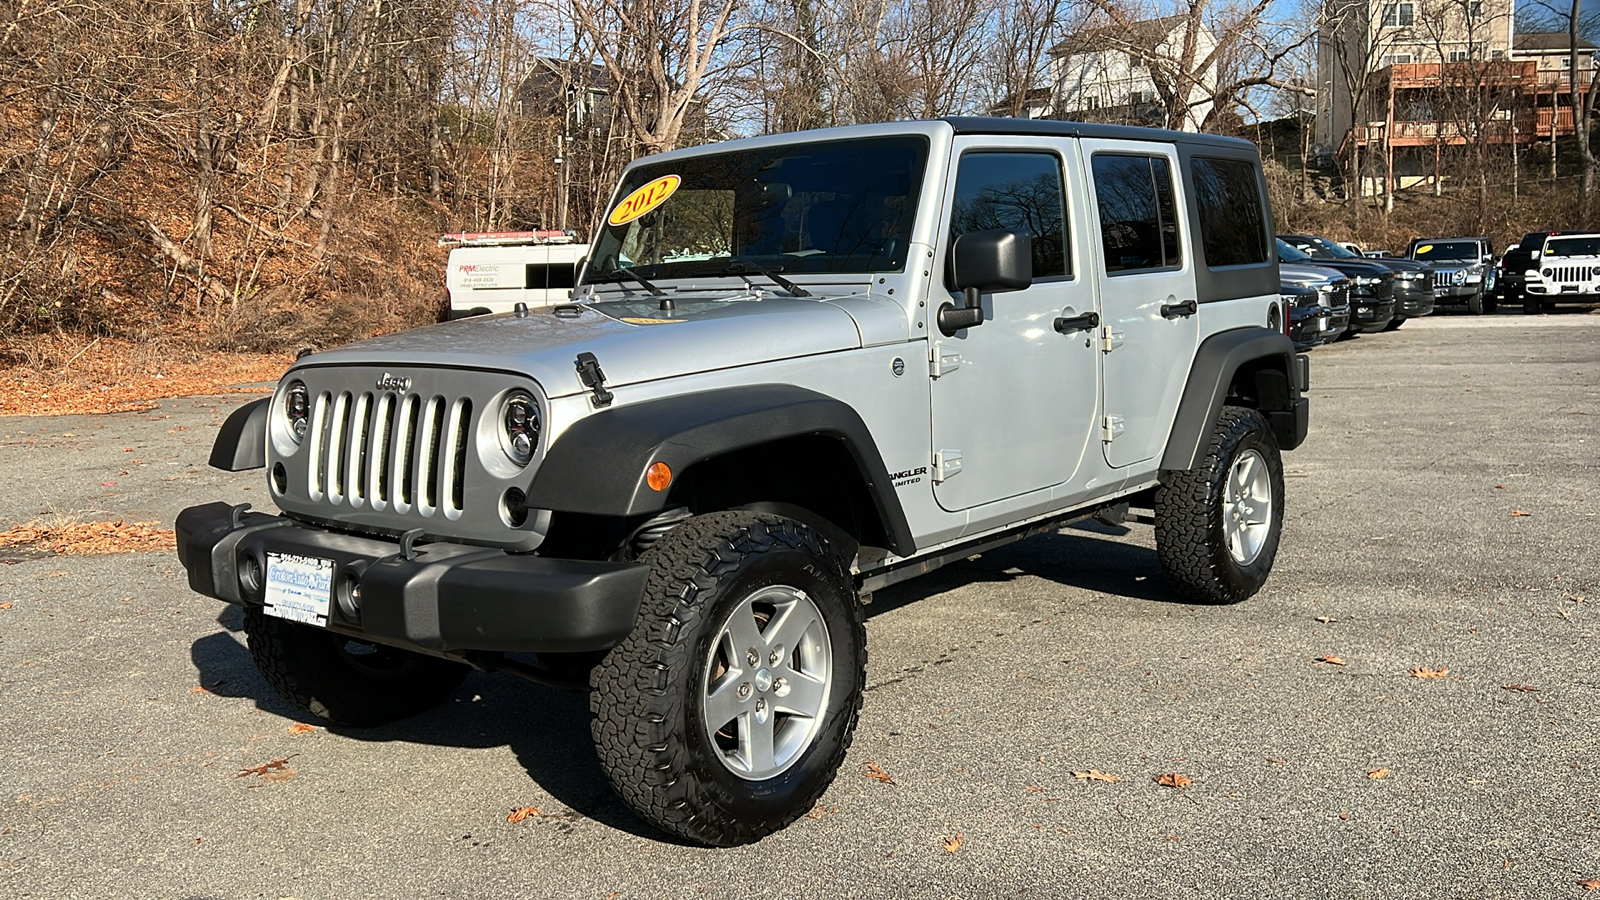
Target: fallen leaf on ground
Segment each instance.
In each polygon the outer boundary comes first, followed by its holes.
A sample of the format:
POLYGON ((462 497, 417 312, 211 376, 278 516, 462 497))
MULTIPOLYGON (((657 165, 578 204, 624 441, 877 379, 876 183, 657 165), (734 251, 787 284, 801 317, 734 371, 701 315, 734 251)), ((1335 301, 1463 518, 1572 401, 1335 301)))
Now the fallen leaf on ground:
POLYGON ((195 686, 189 690, 189 694, 211 693, 205 686, 195 686))
POLYGON ((1380 780, 1385 778, 1390 774, 1390 770, 1387 768, 1378 768, 1380 769, 1370 770, 1367 773, 1367 777, 1371 780, 1380 780))
POLYGON ((316 728, 310 724, 297 722, 288 727, 287 732, 292 735, 314 732, 316 728))
POLYGON ((282 757, 270 761, 266 763, 244 769, 237 774, 236 778, 252 775, 264 776, 268 771, 286 770, 289 757, 282 757))
POLYGON ((1156 783, 1165 786, 1177 788, 1183 788, 1192 785, 1192 779, 1180 773, 1168 773, 1155 776, 1156 783))
POLYGON ((1348 665, 1341 657, 1334 655, 1325 655, 1327 656, 1317 657, 1312 662, 1316 662, 1340 666, 1348 665))
POLYGON ((1508 684, 1503 686, 1506 690, 1521 692, 1537 692, 1538 688, 1530 685, 1522 684, 1508 684))
POLYGON ((143 551, 170 550, 175 548, 175 532, 154 522, 128 523, 119 520, 59 525, 36 522, 15 526, 0 533, 0 546, 34 547, 59 554, 98 554, 143 551))
POLYGON ((515 808, 507 817, 507 821, 511 823, 518 823, 530 817, 536 817, 541 814, 537 808, 530 806, 515 808))
POLYGON ((882 783, 893 783, 892 776, 875 762, 868 761, 864 777, 878 781, 882 783))
POLYGON ((1502 490, 1506 489, 1506 485, 1502 484, 1500 484, 1495 486, 1495 489, 1499 489, 1502 490))
POLYGON ((1415 666, 1410 669, 1410 674, 1414 677, 1421 679, 1435 679, 1444 677, 1448 675, 1450 671, 1449 667, 1436 668, 1432 668, 1421 666, 1415 666))
POLYGON ((1085 780, 1108 782, 1119 782, 1123 780, 1120 776, 1091 769, 1086 771, 1074 771, 1071 773, 1074 777, 1085 780))
POLYGON ((281 783, 291 779, 296 776, 296 771, 291 768, 284 768, 284 769, 267 772, 261 775, 261 780, 274 783, 281 783))
POLYGON ((944 837, 943 846, 946 852, 950 853, 954 853, 960 850, 963 844, 963 834, 959 832, 952 836, 944 837))
POLYGON ((1532 514, 1521 510, 1514 510, 1509 514, 1513 517, 1527 517, 1532 514))
POLYGON ((1319 616, 1314 619, 1320 623, 1333 623, 1339 621, 1337 618, 1328 616, 1319 616))
POLYGON ((1588 891, 1595 891, 1600 890, 1600 879, 1590 879, 1576 882, 1577 885, 1588 891))
POLYGON ((11 609, 13 605, 9 600, 5 602, 0 602, 0 609, 11 609))
POLYGON ((1042 788, 1029 785, 1025 785, 1025 790, 1030 791, 1028 792, 1042 793, 1044 789, 1042 788))

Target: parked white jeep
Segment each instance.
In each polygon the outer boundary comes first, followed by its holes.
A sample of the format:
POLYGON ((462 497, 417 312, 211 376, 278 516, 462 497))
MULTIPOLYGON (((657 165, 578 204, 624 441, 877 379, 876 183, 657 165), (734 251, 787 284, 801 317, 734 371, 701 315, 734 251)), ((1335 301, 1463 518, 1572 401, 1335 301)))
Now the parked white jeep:
POLYGON ((1600 299, 1600 234, 1563 234, 1546 237, 1541 251, 1532 263, 1539 268, 1527 270, 1524 276, 1523 307, 1525 313, 1536 314, 1560 302, 1594 302, 1600 299))
POLYGON ((1087 517, 1147 522, 1173 593, 1194 603, 1236 603, 1260 590, 1273 564, 1285 515, 1281 451, 1299 446, 1307 432, 1307 363, 1286 338, 1270 212, 1255 146, 1221 137, 1061 122, 963 118, 835 129, 730 142, 641 159, 625 170, 572 304, 455 321, 302 357, 272 396, 235 412, 218 437, 211 464, 229 470, 264 467, 277 516, 216 502, 182 512, 178 550, 195 591, 243 606, 250 650, 266 679, 291 702, 333 722, 370 726, 441 703, 473 668, 589 686, 599 766, 639 816, 685 839, 719 845, 756 841, 810 810, 838 770, 856 726, 866 674, 862 605, 873 591, 970 555, 1087 517))

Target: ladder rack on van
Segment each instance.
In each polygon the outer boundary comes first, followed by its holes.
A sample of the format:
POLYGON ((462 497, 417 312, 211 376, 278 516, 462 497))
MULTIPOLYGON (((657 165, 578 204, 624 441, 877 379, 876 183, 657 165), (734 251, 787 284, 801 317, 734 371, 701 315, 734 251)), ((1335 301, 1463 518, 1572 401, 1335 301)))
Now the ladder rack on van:
POLYGON ((472 233, 443 233, 438 240, 438 246, 443 247, 478 246, 508 246, 554 244, 570 244, 576 241, 576 232, 555 230, 538 230, 532 231, 472 233))

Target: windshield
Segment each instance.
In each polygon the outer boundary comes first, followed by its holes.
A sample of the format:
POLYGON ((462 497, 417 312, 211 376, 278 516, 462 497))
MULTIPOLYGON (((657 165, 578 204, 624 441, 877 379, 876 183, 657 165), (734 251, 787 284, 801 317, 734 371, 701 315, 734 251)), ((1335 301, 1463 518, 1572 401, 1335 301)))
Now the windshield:
POLYGON ((1334 242, 1322 237, 1309 236, 1305 239, 1312 244, 1320 251, 1333 258, 1346 259, 1359 259, 1363 257, 1334 242))
POLYGON ((1313 259, 1310 255, 1292 246, 1281 239, 1276 239, 1277 251, 1280 263, 1286 262, 1291 263, 1303 263, 1313 259))
POLYGON ((801 143, 681 159, 642 166, 629 172, 620 192, 623 198, 610 212, 595 247, 585 281, 616 280, 615 269, 630 269, 649 279, 755 271, 798 273, 889 272, 903 269, 928 151, 928 140, 919 136, 895 136, 844 141, 801 143))
POLYGON ((1444 260, 1477 261, 1480 256, 1477 243, 1470 241, 1445 241, 1447 242, 1424 243, 1417 246, 1411 256, 1417 260, 1434 261, 1444 260))
POLYGON ((1585 236, 1572 238, 1550 239, 1546 244, 1545 255, 1559 257, 1592 256, 1600 255, 1600 236, 1585 236))

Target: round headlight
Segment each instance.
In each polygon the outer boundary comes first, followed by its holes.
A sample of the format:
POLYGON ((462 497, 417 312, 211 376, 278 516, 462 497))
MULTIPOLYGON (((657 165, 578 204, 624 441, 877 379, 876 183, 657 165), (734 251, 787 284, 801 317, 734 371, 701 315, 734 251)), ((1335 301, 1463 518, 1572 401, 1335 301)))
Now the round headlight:
POLYGON ((1467 277, 1467 274, 1465 270, 1458 270, 1453 273, 1453 281, 1457 284, 1461 284, 1465 282, 1467 277))
POLYGON ((1553 274, 1553 270, 1550 268, 1546 268, 1541 271, 1542 276, 1548 278, 1553 274))
POLYGON ((309 391, 304 382, 296 381, 290 384, 285 394, 284 411, 291 435, 297 443, 303 439, 309 427, 310 406, 309 391))
POLYGON ((503 402, 501 410, 501 439, 502 447, 508 458, 518 466, 525 466, 532 460, 540 435, 540 419, 538 405, 532 395, 525 391, 519 390, 510 393, 503 402))

